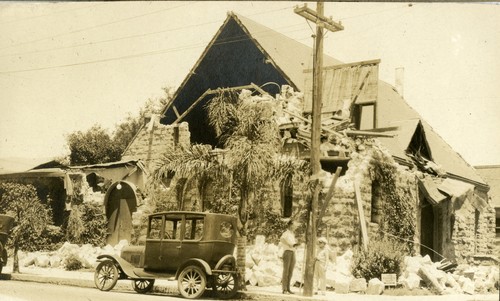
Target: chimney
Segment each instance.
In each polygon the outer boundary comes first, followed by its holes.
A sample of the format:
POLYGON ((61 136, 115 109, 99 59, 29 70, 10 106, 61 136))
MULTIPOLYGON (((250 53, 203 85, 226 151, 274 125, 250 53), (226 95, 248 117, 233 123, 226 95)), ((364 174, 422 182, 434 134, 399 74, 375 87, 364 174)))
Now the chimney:
POLYGON ((404 95, 404 67, 399 67, 395 69, 395 88, 398 93, 403 97, 404 95))

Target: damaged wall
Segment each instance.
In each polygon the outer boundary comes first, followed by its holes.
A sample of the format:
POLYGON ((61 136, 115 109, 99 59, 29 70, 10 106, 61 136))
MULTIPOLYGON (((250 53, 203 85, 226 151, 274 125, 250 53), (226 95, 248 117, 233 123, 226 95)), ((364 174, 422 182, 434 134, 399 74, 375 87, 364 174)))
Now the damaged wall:
POLYGON ((188 123, 184 122, 178 124, 168 125, 161 125, 157 119, 153 117, 150 122, 139 131, 135 138, 122 155, 122 160, 140 159, 144 161, 147 168, 151 170, 153 162, 163 157, 167 153, 169 149, 182 146, 187 147, 190 145, 190 135, 188 123))
MULTIPOLYGON (((481 197, 475 193, 474 186, 460 181, 445 179, 444 182, 452 182, 469 189, 463 192, 455 189, 454 194, 447 197, 443 195, 443 201, 437 204, 429 205, 434 214, 432 224, 427 223, 422 219, 423 194, 418 185, 419 178, 423 178, 424 174, 420 171, 408 169, 398 165, 395 174, 399 195, 405 195, 412 211, 409 216, 414 222, 413 251, 417 254, 421 254, 422 233, 431 231, 433 238, 430 244, 433 261, 439 261, 445 258, 460 263, 471 263, 480 255, 494 256, 495 218, 495 210, 488 204, 481 206, 481 197)), ((356 180, 359 184, 364 214, 367 225, 369 239, 379 236, 385 212, 383 210, 387 197, 384 193, 384 183, 382 183, 381 196, 375 192, 370 171, 372 167, 370 149, 365 151, 353 153, 353 158, 349 163, 349 169, 345 176, 340 177, 335 188, 335 192, 323 219, 323 226, 320 227, 321 235, 328 237, 330 244, 339 252, 343 252, 360 244, 360 227, 358 211, 355 200, 356 196, 353 183, 356 180), (377 205, 379 217, 373 218, 373 206, 376 199, 381 203, 377 205)), ((439 184, 443 179, 434 178, 439 184)), ((326 179, 324 183, 330 183, 331 179, 326 179)))
POLYGON ((451 198, 453 222, 451 240, 451 244, 447 245, 446 252, 451 256, 455 256, 456 260, 460 262, 472 260, 474 255, 482 255, 493 254, 494 242, 494 221, 495 213, 492 207, 488 206, 479 210, 473 206, 477 197, 472 189, 462 195, 458 196, 454 196, 451 198), (453 252, 454 250, 454 254, 449 254, 453 252))

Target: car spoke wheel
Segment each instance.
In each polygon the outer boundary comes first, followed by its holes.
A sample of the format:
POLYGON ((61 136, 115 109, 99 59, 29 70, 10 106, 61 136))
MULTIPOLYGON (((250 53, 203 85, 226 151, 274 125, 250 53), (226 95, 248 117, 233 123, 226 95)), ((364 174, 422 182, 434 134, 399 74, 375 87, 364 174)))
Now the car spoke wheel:
POLYGON ((96 269, 94 276, 94 281, 97 288, 103 291, 108 291, 112 289, 116 284, 118 279, 119 273, 117 268, 112 260, 107 260, 100 262, 96 269))
POLYGON ((227 272, 229 273, 222 273, 214 275, 213 284, 213 288, 216 298, 223 299, 228 299, 234 297, 238 290, 237 281, 235 274, 227 272))
POLYGON ((178 280, 178 287, 179 291, 183 297, 191 299, 199 298, 204 292, 206 287, 206 278, 205 274, 199 267, 195 266, 187 266, 180 274, 178 280))
POLYGON ((153 288, 155 280, 153 279, 135 279, 137 280, 132 280, 132 286, 134 290, 138 293, 144 294, 148 292, 153 288))

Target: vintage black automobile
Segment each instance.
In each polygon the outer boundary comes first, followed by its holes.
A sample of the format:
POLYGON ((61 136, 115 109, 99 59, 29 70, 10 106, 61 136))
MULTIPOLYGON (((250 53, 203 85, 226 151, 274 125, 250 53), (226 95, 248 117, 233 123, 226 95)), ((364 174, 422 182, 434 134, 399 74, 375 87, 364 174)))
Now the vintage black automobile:
POLYGON ((7 254, 6 245, 10 231, 12 228, 14 224, 14 218, 10 216, 0 214, 0 273, 5 265, 7 264, 8 255, 7 254))
POLYGON ((201 297, 207 288, 211 289, 217 298, 224 299, 231 298, 238 292, 236 266, 236 261, 233 255, 236 239, 236 218, 228 215, 202 212, 175 211, 169 212, 156 213, 149 216, 145 246, 127 246, 122 249, 120 256, 108 255, 98 255, 99 262, 94 275, 95 286, 104 291, 111 290, 120 278, 132 280, 132 286, 137 293, 146 293, 152 289, 155 279, 164 278, 177 280, 178 288, 182 296, 192 299, 201 297))

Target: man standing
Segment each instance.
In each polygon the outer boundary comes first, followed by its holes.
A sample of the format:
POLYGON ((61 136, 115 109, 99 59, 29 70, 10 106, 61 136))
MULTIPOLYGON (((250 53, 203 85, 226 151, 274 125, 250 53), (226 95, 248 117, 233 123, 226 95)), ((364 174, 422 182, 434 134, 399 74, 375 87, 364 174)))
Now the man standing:
POLYGON ((319 249, 316 258, 315 268, 314 272, 315 282, 317 283, 317 287, 321 295, 325 295, 326 287, 326 268, 328 263, 329 255, 329 249, 327 245, 327 240, 325 237, 321 237, 318 239, 319 249))
POLYGON ((283 294, 294 294, 290 289, 290 284, 294 269, 296 261, 295 254, 295 248, 297 244, 293 230, 293 222, 291 219, 287 224, 287 229, 282 235, 280 239, 280 243, 283 250, 283 263, 282 286, 282 290, 283 294))

